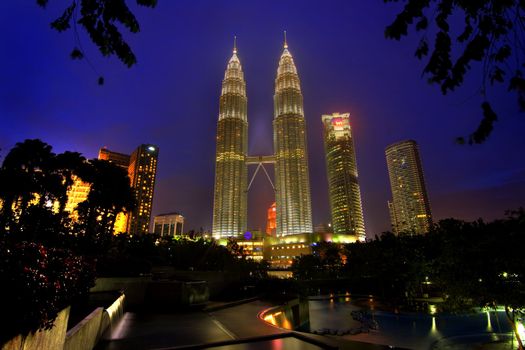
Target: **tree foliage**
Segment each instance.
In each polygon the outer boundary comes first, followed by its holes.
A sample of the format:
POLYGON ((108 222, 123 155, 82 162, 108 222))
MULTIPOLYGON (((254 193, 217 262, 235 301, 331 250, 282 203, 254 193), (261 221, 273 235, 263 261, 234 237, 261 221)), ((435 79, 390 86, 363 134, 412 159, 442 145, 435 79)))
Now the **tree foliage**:
POLYGON ((0 240, 0 285, 2 285, 2 298, 0 299, 2 331, 0 335, 0 344, 19 334, 25 334, 35 331, 40 328, 47 329, 51 328, 58 312, 69 305, 75 300, 86 295, 94 284, 94 264, 93 260, 75 255, 69 250, 64 249, 48 248, 40 244, 23 241, 16 243, 0 240))
POLYGON ((116 216, 119 212, 132 210, 136 204, 127 173, 119 167, 109 162, 96 159, 88 161, 77 152, 53 153, 51 146, 37 139, 17 143, 6 156, 0 170, 0 236, 9 236, 21 240, 27 240, 53 246, 67 246, 72 235, 87 238, 84 245, 79 245, 85 254, 91 246, 94 253, 112 235, 116 216), (65 209, 68 191, 73 184, 75 176, 91 185, 87 199, 77 207, 80 219, 73 225, 70 215, 65 209))
POLYGON ((86 295, 94 283, 96 258, 104 255, 107 242, 112 238, 114 218, 119 211, 133 208, 134 200, 126 172, 115 165, 105 161, 94 160, 88 161, 77 152, 54 153, 51 146, 37 139, 29 139, 15 145, 6 156, 0 168, 0 284, 4 288, 0 305, 2 312, 2 341, 18 333, 26 334, 41 328, 51 328, 59 311, 76 299, 86 295), (78 221, 75 226, 66 207, 68 192, 76 177, 92 185, 87 200, 82 204, 78 221), (5 320, 11 321, 5 325, 5 320))
MULTIPOLYGON (((386 29, 384 34, 388 38, 398 40, 407 35, 410 28, 414 27, 417 32, 423 32, 415 52, 416 58, 428 60, 423 71, 430 83, 439 85, 443 94, 450 92, 461 86, 475 62, 481 62, 483 71, 481 91, 484 100, 481 106, 483 116, 477 128, 468 138, 468 144, 478 144, 484 142, 491 133, 498 116, 491 107, 487 91, 488 87, 497 84, 505 84, 509 91, 517 93, 520 109, 525 111, 525 80, 523 74, 525 54, 525 2, 520 0, 478 0, 474 1, 458 0, 405 0, 403 9, 386 29), (435 39, 431 43, 428 37, 430 31, 435 31, 435 39), (462 19, 460 29, 456 24, 457 19, 462 19)), ((458 142, 465 143, 464 138, 458 138, 458 142)), ((396 2, 399 0, 383 0, 387 2, 396 2)))
MULTIPOLYGON (((523 261, 523 248, 525 244, 525 209, 509 212, 505 219, 497 220, 488 223, 481 220, 470 222, 452 219, 441 220, 427 235, 415 235, 386 233, 367 242, 359 242, 339 247, 339 254, 346 255, 346 263, 342 264, 332 261, 322 258, 323 254, 304 255, 294 261, 292 268, 295 277, 302 280, 319 279, 330 277, 344 278, 348 280, 348 287, 353 293, 374 294, 395 309, 415 306, 416 299, 426 296, 440 297, 444 300, 440 305, 440 309, 455 312, 465 311, 475 307, 487 307, 504 306, 510 325, 515 329, 515 319, 525 317, 525 265, 523 261), (327 263, 331 264, 330 270, 325 267, 327 263)), ((337 248, 333 244, 330 249, 337 248)))
MULTIPOLYGON (((116 55, 120 61, 128 67, 133 66, 137 61, 136 57, 131 48, 124 38, 119 27, 124 27, 132 33, 137 33, 141 30, 139 23, 129 7, 126 0, 70 0, 68 4, 61 15, 51 22, 51 28, 59 32, 64 32, 70 30, 74 30, 75 44, 70 54, 71 59, 81 59, 85 57, 85 53, 77 31, 77 24, 85 29, 91 40, 97 47, 103 56, 109 56, 116 55)), ((135 0, 139 6, 154 8, 157 4, 157 0, 135 0)), ((37 4, 44 8, 48 4, 49 0, 37 0, 37 4)), ((103 77, 98 78, 99 85, 103 85, 104 81, 103 77)))

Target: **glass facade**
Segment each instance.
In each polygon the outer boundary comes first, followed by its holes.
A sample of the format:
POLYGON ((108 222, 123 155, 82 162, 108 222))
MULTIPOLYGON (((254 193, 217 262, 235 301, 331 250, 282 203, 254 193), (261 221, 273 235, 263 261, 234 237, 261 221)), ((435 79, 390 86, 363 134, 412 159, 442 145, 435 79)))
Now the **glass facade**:
POLYGON ((323 115, 322 119, 324 130, 324 141, 326 160, 327 173, 332 219, 332 225, 334 234, 347 234, 354 235, 356 240, 365 241, 365 230, 360 189, 358 181, 358 175, 354 141, 353 140, 349 118, 349 113, 341 114, 335 113, 331 115, 323 115))
POLYGON ((233 54, 228 63, 222 85, 219 108, 219 118, 217 126, 215 180, 212 235, 217 239, 238 236, 246 231, 247 223, 247 166, 246 162, 248 139, 247 104, 246 87, 241 64, 237 55, 237 51, 235 48, 233 54))
POLYGON ((420 234, 428 232, 432 223, 430 205, 426 189, 422 165, 417 144, 413 139, 396 143, 387 147, 385 152, 392 194, 392 201, 388 202, 389 209, 393 232, 397 234, 403 232, 415 234, 420 234))
POLYGON ((303 97, 301 91, 299 78, 295 64, 286 44, 280 58, 275 83, 274 106, 274 119, 273 123, 274 135, 275 169, 277 224, 277 236, 283 236, 302 233, 313 233, 312 225, 311 202, 306 137, 306 129, 303 108, 303 97))

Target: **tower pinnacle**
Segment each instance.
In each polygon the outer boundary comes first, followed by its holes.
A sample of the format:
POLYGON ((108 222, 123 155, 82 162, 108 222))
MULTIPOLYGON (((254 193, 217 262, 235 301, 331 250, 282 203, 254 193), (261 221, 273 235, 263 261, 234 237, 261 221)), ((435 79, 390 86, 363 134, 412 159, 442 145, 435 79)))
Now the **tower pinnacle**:
POLYGON ((286 34, 286 30, 284 30, 284 48, 287 49, 288 47, 286 34))
POLYGON ((236 36, 234 36, 234 40, 233 53, 236 54, 237 54, 236 40, 236 36))

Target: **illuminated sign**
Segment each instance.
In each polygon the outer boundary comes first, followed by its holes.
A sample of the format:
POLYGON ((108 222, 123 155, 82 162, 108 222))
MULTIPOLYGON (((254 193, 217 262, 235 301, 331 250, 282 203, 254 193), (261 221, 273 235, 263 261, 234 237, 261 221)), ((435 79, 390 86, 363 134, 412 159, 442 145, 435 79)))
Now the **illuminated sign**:
POLYGON ((335 118, 332 118, 331 122, 334 129, 335 130, 343 130, 346 123, 345 122, 343 118, 339 117, 335 118))

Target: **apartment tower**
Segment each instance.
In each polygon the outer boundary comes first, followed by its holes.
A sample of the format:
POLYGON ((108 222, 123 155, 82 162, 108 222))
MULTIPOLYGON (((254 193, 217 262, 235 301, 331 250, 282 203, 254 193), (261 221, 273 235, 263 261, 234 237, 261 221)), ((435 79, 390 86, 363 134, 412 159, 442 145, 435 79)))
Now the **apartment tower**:
POLYGON ((392 194, 392 200, 388 202, 393 232, 397 234, 402 233, 419 234, 428 233, 432 223, 430 205, 426 189, 422 165, 417 143, 412 140, 406 140, 392 144, 387 147, 385 152, 392 194))

